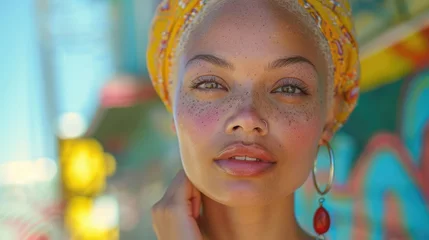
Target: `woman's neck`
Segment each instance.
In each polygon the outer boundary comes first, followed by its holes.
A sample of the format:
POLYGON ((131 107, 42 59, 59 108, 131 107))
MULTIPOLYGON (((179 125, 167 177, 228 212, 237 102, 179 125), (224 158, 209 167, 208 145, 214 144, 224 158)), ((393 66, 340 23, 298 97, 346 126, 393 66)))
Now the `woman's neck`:
POLYGON ((245 240, 260 239, 281 240, 288 239, 293 240, 314 239, 301 229, 296 220, 294 213, 294 196, 290 195, 287 199, 283 199, 264 206, 257 206, 238 208, 225 206, 214 201, 205 196, 202 196, 203 208, 203 214, 200 220, 200 227, 204 235, 204 239, 213 240, 228 240, 232 239, 236 240, 247 239, 245 240))

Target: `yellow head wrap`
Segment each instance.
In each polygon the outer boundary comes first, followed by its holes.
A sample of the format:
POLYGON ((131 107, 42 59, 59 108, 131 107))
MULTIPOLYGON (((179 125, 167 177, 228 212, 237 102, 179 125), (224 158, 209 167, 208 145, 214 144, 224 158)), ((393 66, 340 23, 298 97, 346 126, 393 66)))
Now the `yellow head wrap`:
MULTIPOLYGON (((334 88, 336 95, 340 97, 343 103, 336 118, 335 130, 342 126, 356 105, 359 91, 359 64, 357 43, 354 35, 350 8, 348 0, 296 0, 312 17, 326 39, 329 45, 332 59, 334 66, 334 88)), ((164 0, 159 6, 152 24, 152 28, 147 55, 147 63, 150 76, 155 89, 168 109, 171 110, 171 106, 169 92, 169 84, 171 84, 170 73, 172 69, 172 63, 174 51, 180 41, 180 37, 189 24, 193 21, 195 17, 210 0, 164 0)))

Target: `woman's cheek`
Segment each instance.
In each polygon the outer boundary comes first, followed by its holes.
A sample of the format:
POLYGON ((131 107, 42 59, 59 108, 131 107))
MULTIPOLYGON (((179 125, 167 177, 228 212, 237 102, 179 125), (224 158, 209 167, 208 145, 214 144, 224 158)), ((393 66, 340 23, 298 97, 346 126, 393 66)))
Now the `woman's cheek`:
POLYGON ((285 110, 281 111, 278 117, 272 118, 279 122, 275 124, 279 129, 275 131, 278 135, 278 138, 281 138, 280 142, 289 144, 289 149, 296 149, 312 147, 317 147, 317 145, 321 136, 323 129, 324 118, 320 107, 314 103, 309 103, 299 106, 295 106, 285 110))
POLYGON ((219 131, 219 126, 221 117, 226 113, 223 108, 210 101, 204 101, 195 99, 185 95, 186 96, 181 97, 178 103, 176 111, 176 124, 178 124, 178 130, 187 134, 192 134, 189 136, 195 136, 200 137, 203 135, 201 133, 206 136, 210 136, 210 132, 219 131))

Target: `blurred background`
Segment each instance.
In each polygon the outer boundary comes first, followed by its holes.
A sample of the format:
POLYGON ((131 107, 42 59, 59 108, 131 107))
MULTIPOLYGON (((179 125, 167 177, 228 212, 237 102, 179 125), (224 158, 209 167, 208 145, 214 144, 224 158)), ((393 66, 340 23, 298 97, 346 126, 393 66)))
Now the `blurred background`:
MULTIPOLYGON (((145 52, 149 25, 158 0, 1 0, 0 8, 0 81, 3 92, 0 96, 0 239, 48 240, 55 239, 155 239, 150 222, 150 208, 162 195, 169 182, 180 167, 176 138, 171 129, 171 118, 152 89, 145 66, 145 52)), ((325 203, 332 216, 332 228, 329 233, 330 239, 429 239, 429 0, 351 0, 361 51, 362 70, 361 97, 357 109, 332 143, 337 157, 335 185, 325 203)), ((316 193, 309 178, 296 196, 298 219, 305 228, 312 232, 312 218, 318 203, 316 193)), ((321 154, 322 169, 328 170, 326 156, 321 154)))

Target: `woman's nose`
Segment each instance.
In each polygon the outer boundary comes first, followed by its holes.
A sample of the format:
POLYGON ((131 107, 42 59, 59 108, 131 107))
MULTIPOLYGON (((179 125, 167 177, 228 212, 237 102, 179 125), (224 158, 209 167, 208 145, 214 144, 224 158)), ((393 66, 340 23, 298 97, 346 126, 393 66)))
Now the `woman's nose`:
POLYGON ((253 109, 246 110, 242 110, 238 112, 228 120, 226 127, 226 133, 231 134, 239 132, 242 132, 246 134, 255 134, 263 136, 268 133, 268 123, 266 120, 262 119, 260 115, 253 109))

